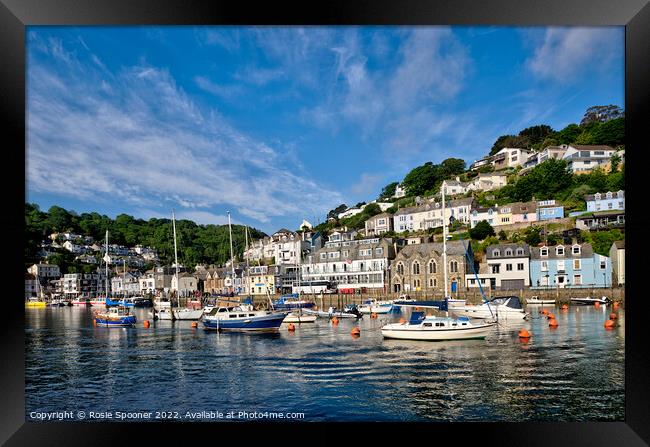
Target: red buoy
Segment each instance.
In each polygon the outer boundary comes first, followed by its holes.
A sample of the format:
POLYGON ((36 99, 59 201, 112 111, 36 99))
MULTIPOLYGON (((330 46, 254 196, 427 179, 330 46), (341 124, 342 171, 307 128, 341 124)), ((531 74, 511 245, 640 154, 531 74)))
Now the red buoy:
POLYGON ((358 327, 354 327, 351 331, 351 335, 358 335, 356 336, 360 335, 360 328, 358 327))
POLYGON ((531 335, 528 331, 524 329, 524 330, 519 331, 518 336, 523 339, 528 339, 532 336, 531 335))
POLYGON ((550 319, 549 324, 550 327, 557 327, 558 325, 557 321, 553 318, 554 319, 550 319))
POLYGON ((290 331, 295 331, 295 325, 292 323, 290 323, 287 328, 289 332, 290 331))
POLYGON ((615 324, 615 321, 610 319, 605 322, 604 326, 606 329, 610 329, 614 328, 615 324))

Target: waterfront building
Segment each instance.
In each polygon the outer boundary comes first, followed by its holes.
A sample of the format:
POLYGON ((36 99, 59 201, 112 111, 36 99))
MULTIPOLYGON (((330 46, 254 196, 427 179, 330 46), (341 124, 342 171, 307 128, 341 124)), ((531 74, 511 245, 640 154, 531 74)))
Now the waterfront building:
POLYGON ((125 294, 128 296, 138 295, 141 291, 140 282, 140 273, 136 271, 134 272, 127 272, 124 274, 115 274, 111 279, 111 290, 114 295, 121 295, 125 294))
MULTIPOLYGON (((443 243, 421 243, 408 245, 401 249, 390 264, 390 275, 391 291, 397 293, 422 291, 427 292, 444 291, 443 243)), ((465 254, 466 247, 463 241, 447 241, 448 280, 450 287, 450 292, 454 293, 464 288, 466 276, 474 272, 465 254)), ((466 244, 470 259, 473 259, 471 244, 466 244)))
POLYGON ((532 287, 550 288, 611 287, 612 269, 610 258, 594 252, 590 243, 576 243, 550 246, 531 247, 530 274, 532 287))
POLYGON ((81 296, 93 298, 105 296, 106 290, 106 279, 105 272, 97 270, 99 271, 96 273, 68 273, 63 276, 62 281, 62 292, 69 298, 73 298, 81 296))
POLYGON ((197 280, 194 276, 187 273, 183 273, 176 276, 175 274, 172 278, 171 285, 171 289, 178 292, 178 296, 185 297, 193 295, 198 289, 197 284, 197 280))
POLYGON ((155 294, 156 290, 155 283, 155 276, 153 272, 148 272, 141 276, 138 280, 140 294, 144 295, 145 294, 155 294))
POLYGON ((612 278, 613 284, 620 286, 625 286, 625 241, 623 240, 621 241, 615 241, 612 245, 609 253, 612 265, 612 278))
POLYGON ((556 204, 556 200, 546 200, 544 201, 537 201, 537 219, 538 221, 558 219, 564 218, 564 206, 556 204))
POLYGON ((469 288, 479 287, 479 282, 481 287, 500 290, 521 290, 530 285, 530 247, 524 243, 511 243, 507 244, 497 244, 488 246, 486 250, 486 262, 487 260, 486 272, 475 275, 470 274, 466 278, 466 286, 469 288))
POLYGON ((59 266, 55 264, 40 263, 38 264, 34 264, 28 268, 28 272, 33 275, 43 280, 56 279, 60 278, 61 274, 59 266))
POLYGON ((387 291, 389 286, 387 272, 389 261, 395 258, 395 246, 392 238, 369 237, 361 239, 340 239, 328 241, 324 247, 312 254, 308 255, 301 267, 303 281, 330 281, 340 290, 354 290, 377 289, 387 291))
POLYGON ((276 277, 279 273, 279 266, 273 265, 270 266, 262 265, 260 266, 249 266, 248 273, 246 279, 248 283, 248 289, 251 295, 261 295, 274 294, 276 290, 276 277))
POLYGON ((625 209, 625 199, 623 190, 619 190, 618 192, 613 192, 609 191, 605 193, 600 193, 585 195, 584 197, 587 207, 587 211, 593 212, 598 211, 623 210, 625 209))
POLYGON ((568 162, 568 168, 575 174, 587 173, 598 167, 604 168, 605 165, 610 162, 611 156, 616 152, 612 147, 604 145, 568 145, 567 149, 562 158, 568 162))
POLYGON ((388 213, 381 213, 370 218, 365 221, 365 230, 366 236, 379 235, 389 231, 393 231, 393 216, 388 213))
POLYGON ((39 288, 39 281, 36 276, 30 273, 25 273, 25 299, 33 298, 38 296, 39 288))

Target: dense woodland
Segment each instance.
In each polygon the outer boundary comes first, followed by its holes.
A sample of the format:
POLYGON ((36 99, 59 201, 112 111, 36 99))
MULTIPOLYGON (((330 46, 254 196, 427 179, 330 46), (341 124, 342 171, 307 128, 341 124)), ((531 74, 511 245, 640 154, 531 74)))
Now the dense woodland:
MULTIPOLYGON (((42 241, 49 238, 50 234, 58 232, 70 232, 86 236, 92 236, 98 244, 102 244, 105 238, 105 231, 109 230, 109 242, 132 247, 138 244, 156 249, 162 263, 172 264, 174 255, 172 220, 152 218, 148 220, 138 219, 125 214, 120 214, 114 219, 95 212, 78 214, 73 211, 69 211, 54 205, 47 211, 41 211, 36 204, 25 203, 26 236, 25 255, 27 264, 39 261, 38 253, 42 241)), ((199 225, 189 220, 176 220, 176 228, 179 251, 179 263, 192 269, 197 263, 213 264, 224 264, 230 257, 229 233, 227 225, 199 225)), ((240 225, 232 225, 234 255, 240 260, 245 247, 245 227, 240 225)), ((74 256, 64 250, 59 250, 51 262, 70 267, 77 271, 88 270, 92 266, 82 266, 74 262, 74 256)), ((249 240, 264 237, 265 233, 253 228, 249 228, 249 240)))

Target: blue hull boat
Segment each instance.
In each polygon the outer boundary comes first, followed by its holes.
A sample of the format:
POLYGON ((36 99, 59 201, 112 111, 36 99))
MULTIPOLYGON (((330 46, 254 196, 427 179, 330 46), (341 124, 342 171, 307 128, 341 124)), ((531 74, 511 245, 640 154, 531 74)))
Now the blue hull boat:
POLYGON ((299 294, 295 293, 297 294, 292 294, 281 296, 279 300, 273 302, 274 309, 279 310, 291 310, 305 308, 311 308, 315 306, 315 303, 300 299, 299 294))
POLYGON ((239 317, 238 310, 230 315, 236 315, 231 318, 204 318, 203 323, 205 330, 256 332, 277 331, 280 327, 288 312, 269 313, 264 315, 250 315, 239 317))
POLYGON ((130 310, 123 306, 119 306, 115 307, 110 307, 106 312, 96 312, 94 315, 94 321, 97 326, 110 327, 133 327, 136 323, 136 317, 130 313, 130 310))
POLYGON ((134 303, 130 301, 120 300, 113 300, 109 298, 106 298, 106 302, 105 303, 107 307, 116 306, 134 307, 134 303))

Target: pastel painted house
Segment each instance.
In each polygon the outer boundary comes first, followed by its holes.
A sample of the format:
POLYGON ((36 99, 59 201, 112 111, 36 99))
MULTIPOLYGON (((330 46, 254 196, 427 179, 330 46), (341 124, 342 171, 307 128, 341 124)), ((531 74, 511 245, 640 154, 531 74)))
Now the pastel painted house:
POLYGON ((564 206, 557 204, 555 200, 547 200, 543 201, 537 201, 537 220, 540 221, 547 220, 560 219, 564 218, 564 206))
POLYGON ((522 290, 530 285, 530 248, 528 244, 522 243, 517 244, 512 243, 508 244, 495 244, 486 248, 487 272, 474 275, 468 275, 466 278, 466 286, 469 288, 479 287, 479 283, 482 288, 502 290, 522 290))
POLYGON ((619 190, 618 192, 611 192, 591 194, 584 197, 587 207, 587 211, 593 212, 596 211, 623 210, 625 209, 625 199, 623 190, 619 190))
POLYGON ((530 272, 532 288, 572 288, 611 287, 612 281, 612 266, 610 258, 594 252, 591 244, 585 243, 581 244, 575 243, 571 245, 543 246, 531 248, 530 272))
POLYGON ((533 222, 537 221, 537 203, 534 201, 530 201, 528 202, 520 202, 514 203, 510 205, 512 209, 512 223, 522 223, 533 222))

